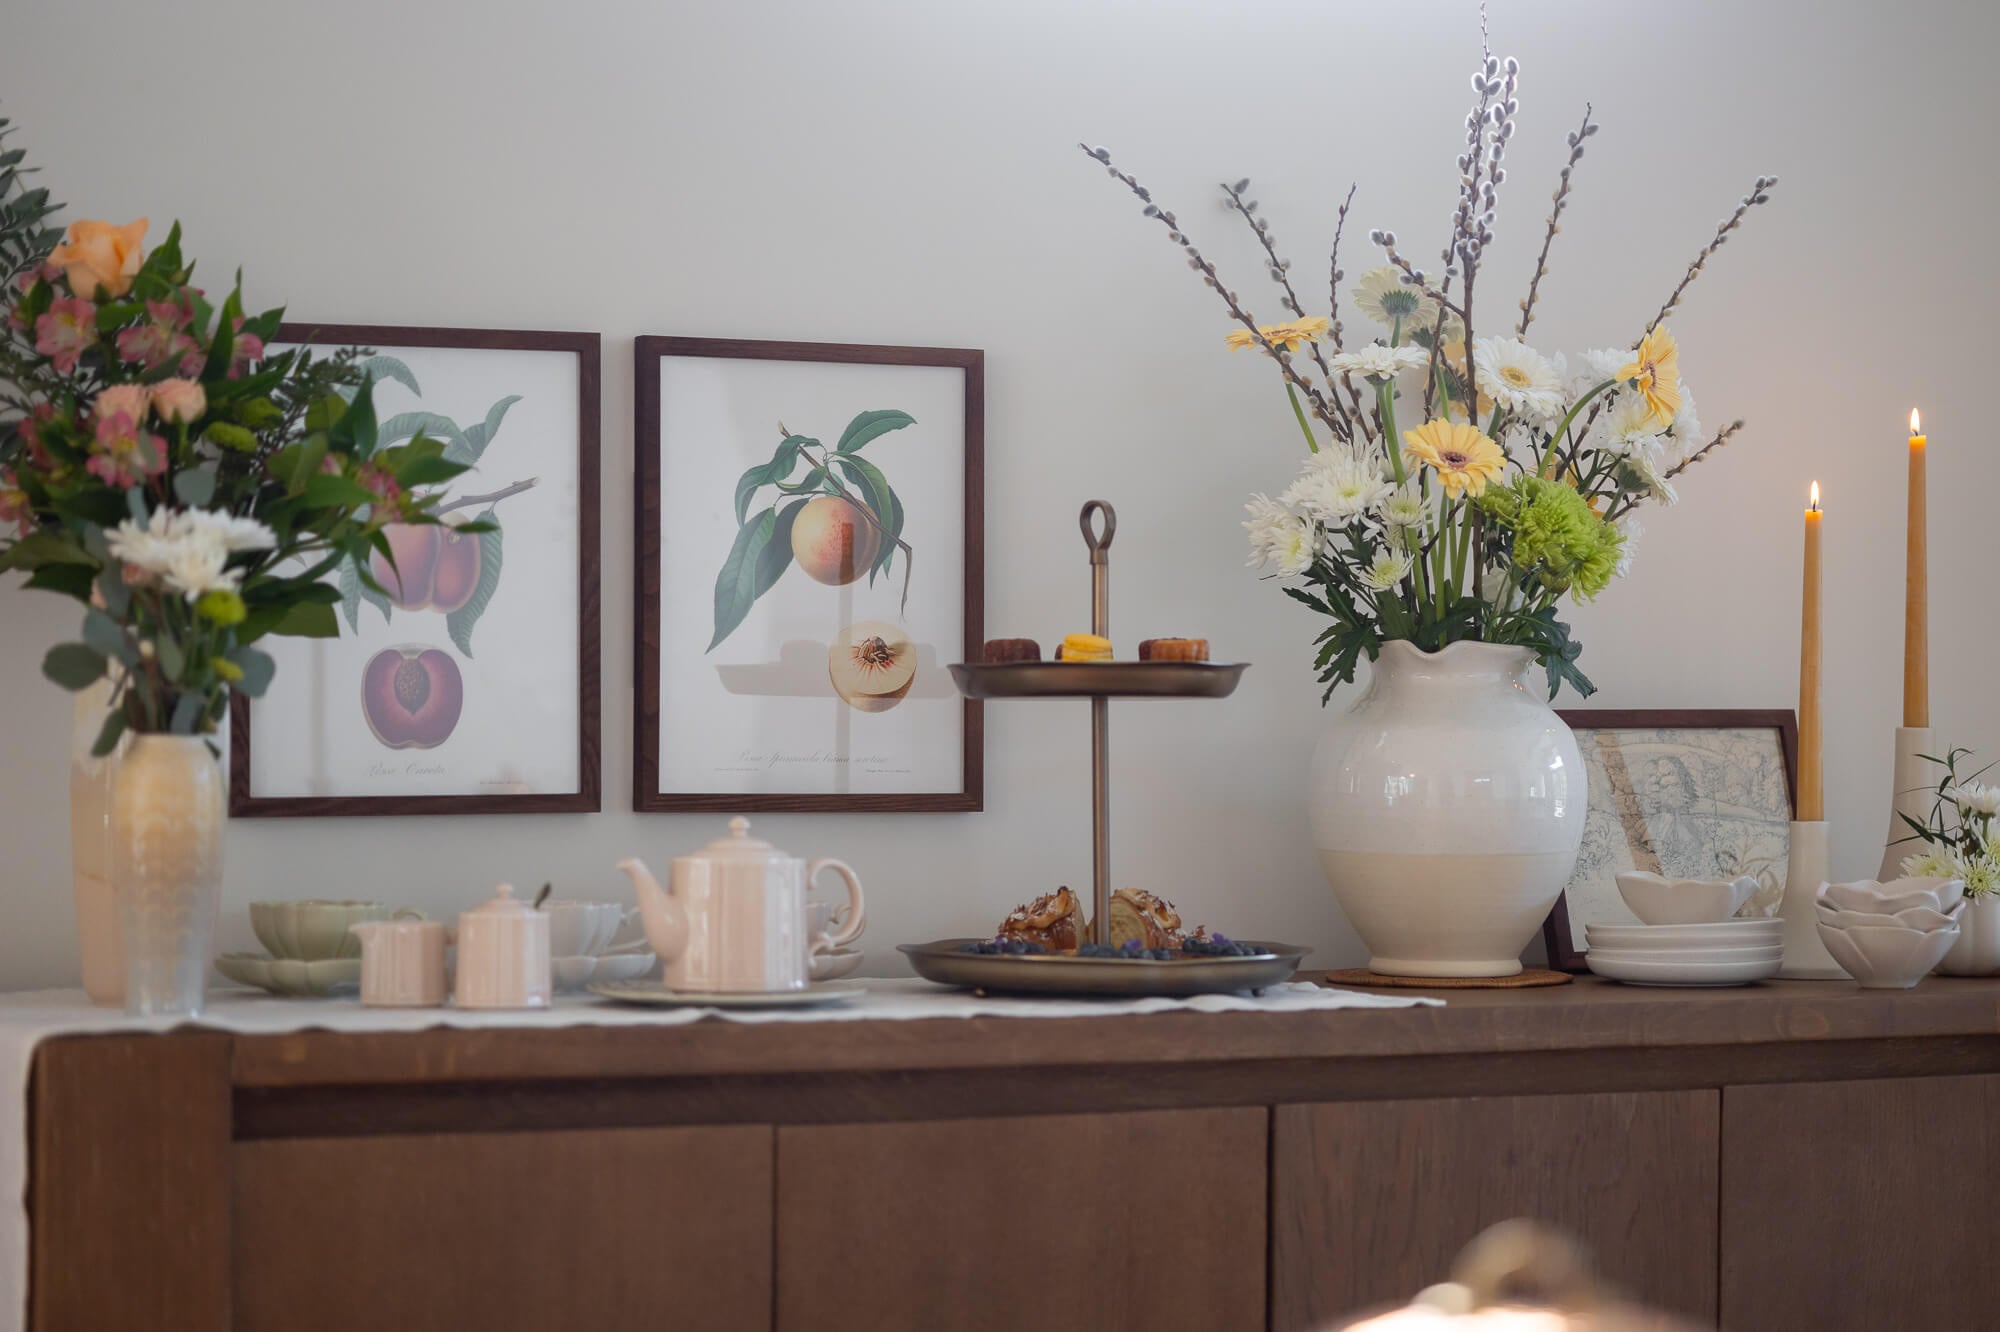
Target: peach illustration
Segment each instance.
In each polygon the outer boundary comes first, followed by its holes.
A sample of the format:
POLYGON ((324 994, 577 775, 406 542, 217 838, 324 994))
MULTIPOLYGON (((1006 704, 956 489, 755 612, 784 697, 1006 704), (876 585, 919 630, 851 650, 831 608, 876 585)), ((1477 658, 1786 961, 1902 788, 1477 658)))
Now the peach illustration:
POLYGON ((790 535, 795 562, 811 577, 822 584, 838 586, 853 582, 871 568, 880 552, 882 533, 868 517, 854 505, 839 497, 827 495, 813 499, 798 513, 790 535))
POLYGON ((870 713, 891 710, 909 693, 915 677, 918 652, 905 633, 894 625, 878 622, 859 622, 840 632, 829 649, 829 675, 836 693, 853 708, 870 713))
POLYGON ((449 738, 461 717, 465 689, 460 671, 452 657, 439 649, 415 645, 402 645, 378 651, 365 666, 362 687, 363 715, 371 731, 383 746, 393 749, 433 749, 449 738))
POLYGON ((465 606, 478 584, 481 570, 480 534, 459 532, 447 525, 387 524, 382 531, 395 557, 395 567, 377 551, 371 558, 371 572, 398 609, 417 610, 432 608, 448 614, 465 606))

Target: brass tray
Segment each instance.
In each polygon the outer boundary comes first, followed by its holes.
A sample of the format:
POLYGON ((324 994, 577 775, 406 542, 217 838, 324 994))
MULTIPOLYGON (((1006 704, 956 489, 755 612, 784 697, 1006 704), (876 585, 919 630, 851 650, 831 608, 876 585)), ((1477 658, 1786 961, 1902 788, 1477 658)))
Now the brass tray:
POLYGON ((969 699, 1154 697, 1167 698, 1225 698, 1233 693, 1248 663, 1229 664, 1167 661, 1052 662, 952 663, 948 668, 963 694, 969 699))
POLYGON ((1248 956, 1166 960, 1086 958, 1060 954, 977 954, 960 951, 963 946, 984 940, 963 938, 898 946, 919 976, 936 983, 996 993, 1117 997, 1186 997, 1204 994, 1256 991, 1289 980, 1310 950, 1296 945, 1244 940, 1262 951, 1248 956))

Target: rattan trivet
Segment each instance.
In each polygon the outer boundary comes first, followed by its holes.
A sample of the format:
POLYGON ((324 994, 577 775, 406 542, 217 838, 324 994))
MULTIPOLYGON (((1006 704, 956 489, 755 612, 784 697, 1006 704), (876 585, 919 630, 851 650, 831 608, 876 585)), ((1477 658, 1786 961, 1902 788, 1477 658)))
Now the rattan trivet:
POLYGON ((1502 977, 1410 977, 1379 974, 1364 968, 1349 968, 1318 973, 1318 979, 1329 985, 1390 988, 1453 989, 1496 988, 1530 988, 1563 985, 1573 980, 1571 974, 1543 969, 1526 969, 1514 975, 1502 977))

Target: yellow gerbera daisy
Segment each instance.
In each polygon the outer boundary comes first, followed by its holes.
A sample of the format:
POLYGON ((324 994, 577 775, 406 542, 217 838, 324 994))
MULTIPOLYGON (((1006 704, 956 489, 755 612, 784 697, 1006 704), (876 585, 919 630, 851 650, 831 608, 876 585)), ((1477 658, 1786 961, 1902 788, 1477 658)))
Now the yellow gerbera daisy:
POLYGON ((1677 359, 1678 349, 1676 341, 1664 325, 1658 325, 1645 335, 1635 352, 1636 359, 1619 370, 1617 377, 1620 381, 1630 381, 1646 401, 1653 415, 1663 427, 1671 421, 1680 409, 1682 399, 1677 359))
POLYGON ((1493 440, 1472 426, 1457 422, 1432 420, 1417 428, 1404 432, 1405 460, 1434 468, 1448 495, 1453 498, 1482 495, 1489 482, 1499 479, 1505 471, 1506 455, 1493 440))
MULTIPOLYGON (((1288 351, 1296 351, 1306 342, 1316 341, 1330 326, 1330 320, 1322 317, 1307 317, 1284 323, 1259 327, 1258 333, 1274 347, 1281 347, 1288 351)), ((1230 331, 1225 338, 1226 345, 1232 350, 1239 350, 1257 345, 1257 338, 1246 329, 1239 328, 1230 331)))

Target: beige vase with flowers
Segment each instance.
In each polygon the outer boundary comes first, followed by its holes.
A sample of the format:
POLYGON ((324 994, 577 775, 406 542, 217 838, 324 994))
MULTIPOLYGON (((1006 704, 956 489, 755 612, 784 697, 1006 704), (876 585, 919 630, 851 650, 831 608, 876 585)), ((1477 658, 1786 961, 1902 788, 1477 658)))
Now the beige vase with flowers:
POLYGON ((121 926, 111 870, 110 791, 118 751, 101 759, 91 753, 105 719, 113 688, 108 678, 75 694, 69 778, 72 889, 83 987, 93 1004, 115 1006, 124 1002, 124 971, 121 926))

